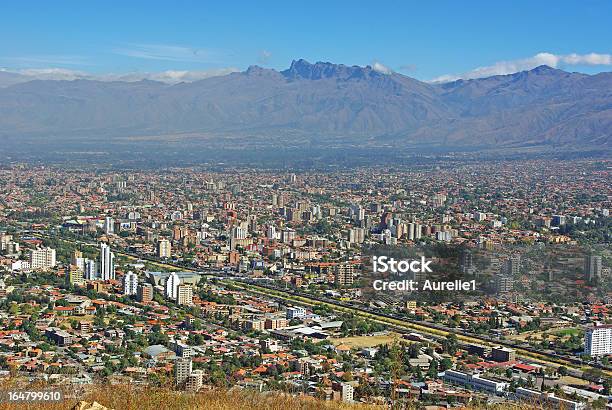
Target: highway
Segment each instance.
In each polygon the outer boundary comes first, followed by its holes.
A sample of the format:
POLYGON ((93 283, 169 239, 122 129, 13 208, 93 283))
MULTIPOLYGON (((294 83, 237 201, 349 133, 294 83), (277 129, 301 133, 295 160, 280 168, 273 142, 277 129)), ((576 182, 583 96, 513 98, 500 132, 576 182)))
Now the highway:
MULTIPOLYGON (((309 306, 322 305, 344 313, 351 313, 357 316, 384 324, 401 333, 418 332, 438 340, 452 333, 456 334, 458 341, 464 344, 478 344, 491 347, 500 345, 514 349, 518 356, 549 367, 555 367, 563 366, 567 368, 570 375, 582 378, 583 369, 593 368, 590 366, 582 364, 579 359, 539 351, 530 347, 519 347, 515 343, 497 339, 484 335, 476 335, 455 329, 451 329, 439 324, 414 320, 378 312, 371 308, 361 305, 352 304, 327 298, 322 298, 294 290, 288 290, 235 277, 219 275, 219 271, 207 272, 178 264, 165 262, 137 254, 121 251, 113 251, 118 255, 130 258, 149 262, 163 268, 180 269, 186 271, 198 272, 202 274, 217 277, 251 293, 263 295, 287 302, 309 306)), ((65 242, 90 246, 97 246, 97 244, 88 242, 48 235, 40 232, 29 232, 30 235, 42 238, 54 238, 65 242)), ((603 371, 607 376, 612 376, 612 372, 604 369, 603 371)))
MULTIPOLYGON (((384 324, 401 333, 417 332, 431 337, 437 340, 445 338, 448 334, 453 333, 457 336, 457 340, 464 345, 471 344, 478 344, 491 347, 500 346, 510 347, 516 351, 517 356, 542 365, 556 368, 564 365, 568 370, 568 374, 575 377, 582 377, 582 368, 588 368, 588 366, 581 366, 569 360, 552 356, 532 349, 521 348, 503 341, 492 341, 487 338, 477 336, 458 330, 446 328, 440 325, 409 320, 382 313, 377 313, 364 307, 349 306, 345 303, 320 299, 309 295, 298 294, 259 284, 240 282, 233 280, 232 284, 248 291, 292 303, 309 306, 320 305, 328 306, 336 311, 353 314, 357 316, 384 324)), ((608 375, 612 373, 605 371, 608 375)))

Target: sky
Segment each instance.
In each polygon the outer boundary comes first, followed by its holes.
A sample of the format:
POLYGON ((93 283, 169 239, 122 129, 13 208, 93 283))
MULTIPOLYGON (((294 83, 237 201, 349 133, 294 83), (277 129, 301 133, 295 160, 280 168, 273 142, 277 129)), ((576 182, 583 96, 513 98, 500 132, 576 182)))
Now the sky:
POLYGON ((612 1, 445 1, 278 1, 221 2, 193 1, 32 1, 2 1, 0 12, 0 69, 38 77, 72 76, 127 79, 150 78, 170 81, 189 80, 245 69, 252 64, 281 70, 287 68, 293 59, 303 58, 311 62, 326 61, 351 65, 374 65, 382 71, 394 71, 425 81, 446 81, 458 78, 472 78, 520 71, 544 64, 570 71, 593 73, 612 70, 612 1))

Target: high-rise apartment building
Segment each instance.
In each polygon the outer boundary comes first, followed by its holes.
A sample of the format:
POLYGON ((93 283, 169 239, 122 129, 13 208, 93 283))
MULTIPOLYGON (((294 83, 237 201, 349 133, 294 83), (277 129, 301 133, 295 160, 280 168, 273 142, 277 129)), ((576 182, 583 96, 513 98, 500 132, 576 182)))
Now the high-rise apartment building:
POLYGON ((100 245, 99 266, 98 271, 100 279, 105 280, 115 280, 115 271, 114 256, 109 245, 102 243, 100 245))
POLYGON ((296 231, 290 228, 286 228, 281 231, 281 241, 284 243, 289 243, 295 239, 296 235, 296 231))
POLYGON ((124 295, 135 295, 137 294, 138 282, 138 276, 134 273, 130 271, 124 275, 123 280, 123 289, 124 295))
POLYGON ((365 229, 363 228, 352 228, 348 230, 348 241, 351 243, 355 243, 360 244, 364 242, 365 240, 365 229))
POLYGON ((239 226, 233 226, 231 234, 233 239, 246 239, 247 235, 247 229, 243 227, 239 226))
POLYGON ((466 249, 467 250, 462 251, 461 255, 460 256, 460 269, 462 273, 467 274, 473 274, 475 271, 475 267, 474 265, 472 252, 466 249))
POLYGON ((160 239, 157 244, 157 256, 160 258, 167 258, 171 257, 171 242, 167 239, 160 239))
POLYGON ((612 354, 612 325, 607 325, 605 326, 598 326, 587 329, 585 333, 585 353, 591 356, 599 356, 612 354))
POLYGON ((422 235, 422 229, 421 224, 417 223, 414 223, 414 240, 416 240, 421 239, 422 235))
POLYGON ((45 247, 36 249, 30 251, 29 260, 31 269, 35 270, 38 269, 47 269, 52 268, 56 266, 56 253, 55 249, 45 247))
POLYGON ((137 299, 139 302, 146 303, 151 302, 153 299, 153 286, 148 283, 144 283, 137 286, 137 299))
POLYGON ((195 392, 202 388, 203 384, 204 376, 204 370, 193 370, 187 379, 185 386, 186 390, 189 391, 195 392))
POLYGON ((71 264, 79 266, 79 260, 82 260, 83 258, 83 253, 79 250, 74 250, 71 257, 71 264))
POLYGON ((519 254, 512 254, 509 258, 506 265, 506 271, 509 275, 513 275, 514 276, 519 274, 521 265, 521 255, 519 254))
POLYGON ((251 232, 256 232, 260 229, 259 228, 256 215, 250 215, 247 220, 248 224, 248 230, 251 232))
POLYGON ((180 283, 180 279, 176 273, 172 271, 169 275, 165 283, 165 295, 167 299, 177 300, 178 296, 178 290, 180 283))
POLYGON ((66 269, 65 273, 66 285, 80 285, 84 283, 84 279, 83 272, 78 266, 71 264, 66 269))
POLYGON ((93 260, 85 258, 83 261, 83 268, 84 276, 86 280, 94 280, 97 278, 98 274, 96 262, 93 260))
POLYGON ((175 362, 175 381, 176 385, 181 385, 185 384, 185 383, 192 372, 192 358, 178 358, 175 362))
POLYGON ((354 265, 349 263, 341 263, 336 265, 334 269, 334 275, 335 285, 340 288, 345 287, 352 287, 354 280, 354 265))
POLYGON ((502 274, 495 276, 495 289, 497 293, 507 293, 512 291, 513 289, 513 280, 510 276, 502 274))
POLYGON ((584 271, 585 279, 590 282, 594 282, 598 281, 601 277, 602 267, 602 257, 595 255, 586 255, 584 262, 584 271))
POLYGON ((9 243, 13 241, 13 236, 4 232, 0 232, 0 252, 4 253, 7 249, 9 243))
POLYGON ((177 291, 177 303, 180 305, 193 305, 193 289, 191 285, 185 284, 179 284, 177 291))
POLYGON ((266 235, 267 239, 271 240, 275 240, 277 238, 277 234, 276 227, 272 225, 268 226, 268 227, 266 235))
POLYGON ((447 198, 445 194, 434 194, 431 198, 431 205, 434 207, 442 207, 446 201, 447 198))
POLYGON ((345 402, 350 403, 354 401, 354 390, 353 386, 347 383, 342 383, 341 388, 342 401, 345 402))
POLYGON ((105 217, 104 224, 104 226, 103 226, 105 234, 113 234, 114 232, 114 219, 111 217, 105 217))

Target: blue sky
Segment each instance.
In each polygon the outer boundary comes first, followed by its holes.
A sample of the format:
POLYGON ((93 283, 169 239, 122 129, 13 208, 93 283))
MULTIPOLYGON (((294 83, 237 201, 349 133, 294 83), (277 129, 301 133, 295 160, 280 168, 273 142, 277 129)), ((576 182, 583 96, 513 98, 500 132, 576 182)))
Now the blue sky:
POLYGON ((547 63, 571 71, 595 72, 611 70, 612 36, 612 1, 514 1, 510 2, 480 1, 385 1, 312 1, 294 2, 252 1, 248 2, 160 1, 33 1, 3 2, 0 8, 0 68, 13 71, 61 69, 96 74, 151 73, 175 70, 204 73, 244 69, 253 64, 284 70, 294 59, 364 65, 377 62, 392 70, 424 80, 439 78, 473 77, 528 68, 539 63, 547 63), (486 69, 474 73, 479 66, 486 69))

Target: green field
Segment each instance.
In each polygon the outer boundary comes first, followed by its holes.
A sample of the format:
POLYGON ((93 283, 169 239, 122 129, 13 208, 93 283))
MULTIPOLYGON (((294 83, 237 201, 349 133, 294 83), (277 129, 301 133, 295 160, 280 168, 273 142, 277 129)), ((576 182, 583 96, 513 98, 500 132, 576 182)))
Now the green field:
POLYGON ((579 336, 582 334, 582 330, 578 328, 567 328, 563 329, 560 329, 552 332, 555 336, 564 337, 574 335, 579 336))

